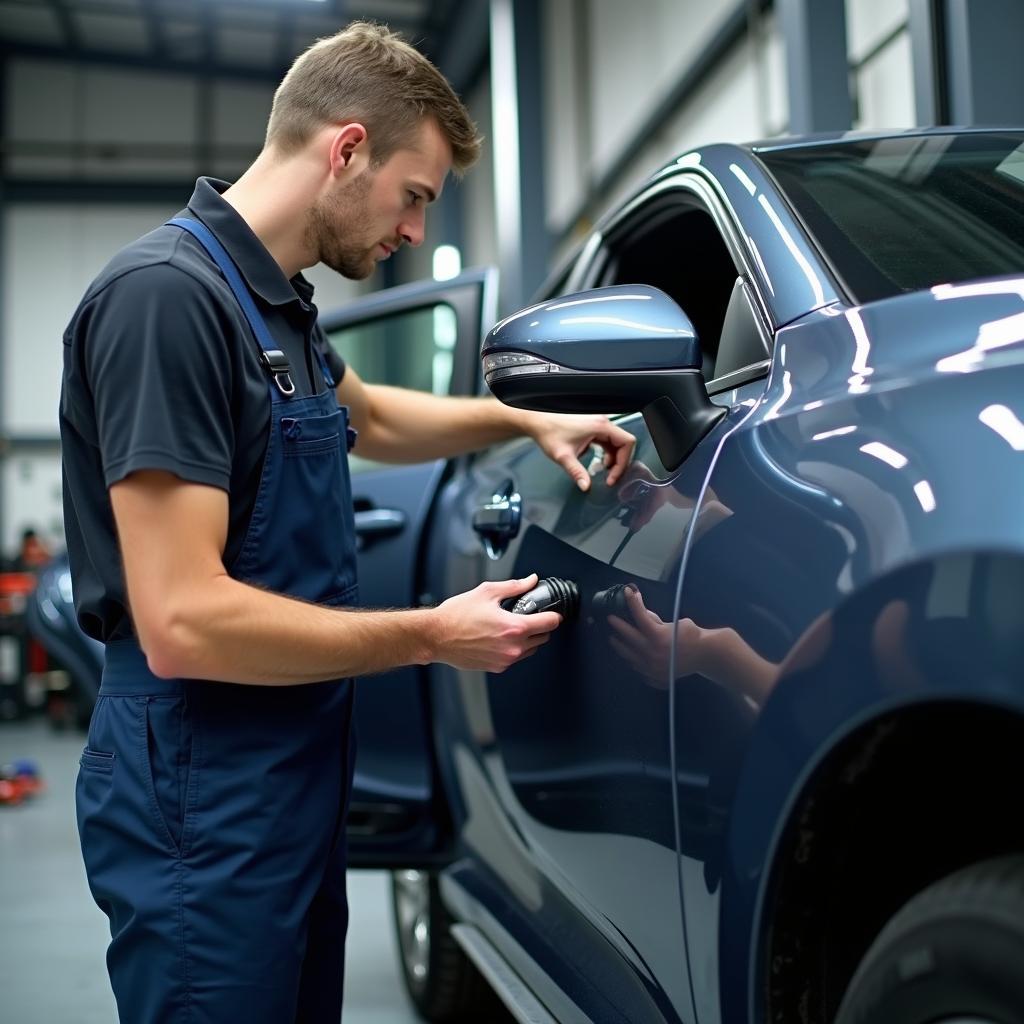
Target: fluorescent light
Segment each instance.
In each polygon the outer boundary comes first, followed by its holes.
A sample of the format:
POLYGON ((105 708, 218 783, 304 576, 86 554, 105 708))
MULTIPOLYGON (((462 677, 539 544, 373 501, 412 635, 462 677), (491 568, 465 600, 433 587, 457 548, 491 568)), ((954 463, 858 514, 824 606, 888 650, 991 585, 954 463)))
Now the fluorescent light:
POLYGON ((871 442, 860 447, 860 451, 870 455, 886 463, 896 469, 903 469, 909 461, 903 454, 880 442, 871 442))
POLYGON ((452 245, 440 245, 434 251, 432 261, 432 274, 434 279, 440 281, 448 280, 458 276, 461 272, 462 266, 460 249, 452 245))
POLYGON ((927 480, 920 480, 914 487, 914 491, 925 513, 935 510, 936 502, 931 486, 927 480))
POLYGON ((833 437, 845 435, 854 432, 857 428, 853 425, 849 425, 813 435, 812 440, 817 441, 833 437))
POLYGON ((1006 406, 996 404, 986 407, 979 415, 979 420, 1006 440, 1016 451, 1024 451, 1024 426, 1012 410, 1006 406))

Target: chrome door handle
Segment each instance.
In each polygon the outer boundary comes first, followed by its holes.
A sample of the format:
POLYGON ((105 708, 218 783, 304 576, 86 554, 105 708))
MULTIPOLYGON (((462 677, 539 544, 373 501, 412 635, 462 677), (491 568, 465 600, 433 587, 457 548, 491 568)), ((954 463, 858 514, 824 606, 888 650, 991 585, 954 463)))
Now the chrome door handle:
POLYGON ((396 509, 364 509, 354 513, 355 530, 358 537, 366 541, 382 538, 402 531, 406 524, 406 514, 396 509))
POLYGON ((507 547, 510 540, 518 534, 521 521, 521 497, 515 489, 513 481, 507 479, 493 496, 490 502, 479 507, 474 513, 472 523, 473 528, 480 536, 486 552, 491 559, 495 560, 499 559, 507 547))

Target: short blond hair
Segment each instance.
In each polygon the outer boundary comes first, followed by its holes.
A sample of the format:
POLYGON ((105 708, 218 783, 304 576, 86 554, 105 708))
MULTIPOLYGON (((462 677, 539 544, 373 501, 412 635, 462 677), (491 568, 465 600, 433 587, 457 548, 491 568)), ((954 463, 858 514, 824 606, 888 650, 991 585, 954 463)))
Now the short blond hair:
POLYGON ((275 93, 267 130, 266 145, 286 154, 298 151, 325 125, 357 120, 367 128, 373 164, 379 166, 397 150, 413 146, 424 118, 433 117, 451 146, 453 173, 461 176, 479 157, 481 140, 467 110, 443 75, 423 54, 385 26, 358 20, 333 36, 318 40, 296 59, 275 93))

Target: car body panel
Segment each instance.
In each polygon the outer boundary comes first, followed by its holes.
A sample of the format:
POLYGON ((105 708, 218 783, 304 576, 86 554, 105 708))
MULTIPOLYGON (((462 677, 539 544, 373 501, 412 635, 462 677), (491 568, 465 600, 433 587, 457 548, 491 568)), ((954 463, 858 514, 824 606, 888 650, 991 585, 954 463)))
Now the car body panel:
MULTIPOLYGON (((773 851, 807 780, 844 734, 905 704, 934 701, 993 702, 1024 715, 1022 649, 1006 647, 1021 614, 1008 608, 1000 636, 991 636, 991 611, 969 600, 972 579, 1024 565, 1024 478, 1020 435, 992 418, 991 409, 1018 409, 1024 378, 1021 281, 1005 279, 907 296, 858 309, 820 311, 779 333, 768 389, 754 411, 722 442, 707 487, 736 514, 697 539, 688 554, 679 615, 705 627, 732 629, 762 657, 784 667, 762 704, 746 700, 741 686, 718 685, 734 703, 729 738, 709 774, 724 824, 712 858, 701 858, 680 834, 692 974, 709 980, 697 999, 700 1021, 760 1019, 758 998, 764 987, 763 909, 773 851), (726 970, 709 979, 711 964, 726 970)), ((692 679, 677 680, 676 747, 685 751, 687 732, 709 729, 715 715, 692 679)))
POLYGON ((678 158, 600 223, 543 300, 569 290, 606 285, 617 239, 664 194, 705 210, 726 243, 769 357, 708 386, 727 413, 673 473, 664 471, 640 415, 619 420, 638 440, 633 474, 610 490, 595 459, 591 492, 585 495, 530 442, 508 442, 457 464, 436 493, 418 564, 418 588, 436 600, 493 580, 537 574, 573 579, 582 589, 582 611, 531 657, 497 677, 431 665, 421 712, 430 716, 434 794, 443 793, 454 839, 441 889, 454 916, 476 926, 559 1020, 704 1023, 762 1022, 777 964, 770 962, 780 880, 813 846, 802 827, 817 786, 849 741, 885 729, 894 713, 990 707, 1024 718, 1021 588, 1024 583, 1024 408, 1024 279, 1014 277, 945 285, 857 307, 751 147, 712 146, 678 158), (510 488, 522 496, 522 529, 491 559, 473 528, 474 512, 510 488), (608 592, 635 585, 653 628, 630 637, 609 621, 608 592), (730 658, 695 671, 693 627, 726 639, 730 658))

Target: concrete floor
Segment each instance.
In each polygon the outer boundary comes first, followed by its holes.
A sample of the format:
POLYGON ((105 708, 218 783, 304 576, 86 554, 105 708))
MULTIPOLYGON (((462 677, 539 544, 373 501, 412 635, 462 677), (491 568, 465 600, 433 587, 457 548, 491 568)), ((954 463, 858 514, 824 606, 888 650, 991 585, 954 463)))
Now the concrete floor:
MULTIPOLYGON (((50 1024, 73 1021, 77 1024, 113 1024, 118 1018, 105 971, 104 956, 109 936, 106 919, 91 900, 82 866, 74 815, 74 787, 84 736, 75 732, 57 733, 41 719, 20 723, 0 723, 0 763, 27 756, 38 763, 48 787, 44 795, 16 807, 0 807, 0 1019, 6 1024, 50 1024)), ((350 927, 346 967, 345 1024, 416 1024, 419 1020, 408 1003, 398 971, 390 913, 387 875, 380 872, 354 872, 349 875, 350 927)))

